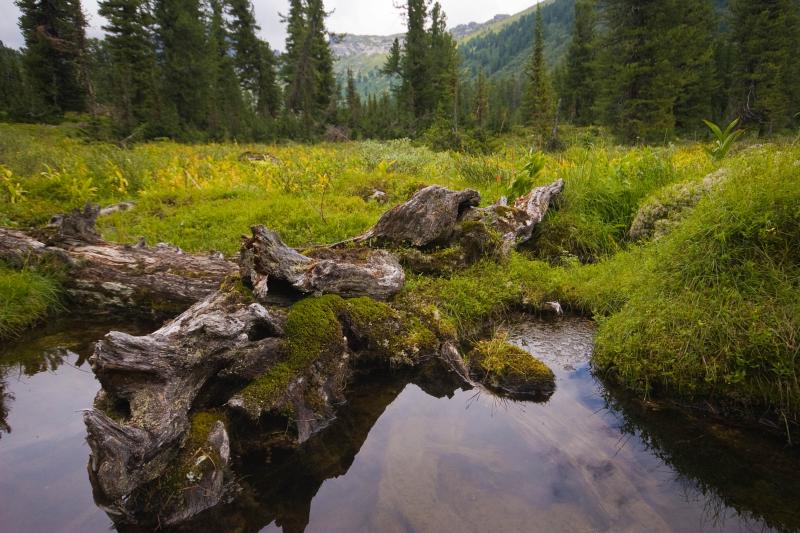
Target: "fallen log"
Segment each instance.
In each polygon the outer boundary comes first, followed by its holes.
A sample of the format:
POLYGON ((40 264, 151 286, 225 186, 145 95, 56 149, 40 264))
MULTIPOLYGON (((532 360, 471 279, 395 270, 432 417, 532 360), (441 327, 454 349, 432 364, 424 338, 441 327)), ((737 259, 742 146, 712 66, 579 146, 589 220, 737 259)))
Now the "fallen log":
POLYGON ((240 270, 243 280, 252 287, 257 297, 266 300, 269 282, 276 280, 287 282, 298 291, 308 294, 336 294, 346 297, 370 296, 379 299, 387 299, 400 291, 405 281, 405 275, 401 266, 394 256, 382 250, 341 250, 321 249, 311 253, 314 257, 305 256, 286 246, 277 234, 262 226, 253 226, 253 237, 244 239, 240 257, 240 270))
MULTIPOLYGON (((112 331, 98 344, 90 363, 102 386, 93 409, 84 414, 91 451, 90 476, 100 500, 118 521, 141 523, 141 515, 165 524, 176 524, 220 502, 225 495, 229 418, 259 435, 258 446, 296 448, 332 423, 355 371, 363 367, 416 367, 427 361, 437 361, 460 382, 470 386, 491 376, 494 389, 532 396, 543 379, 529 387, 525 379, 496 372, 480 374, 463 363, 452 329, 439 329, 435 320, 421 318, 421 310, 397 308, 377 300, 389 299, 403 287, 404 272, 395 256, 385 250, 354 246, 316 248, 303 254, 285 245, 276 233, 255 225, 252 236, 243 240, 237 276, 230 276, 232 264, 218 258, 206 258, 220 269, 204 278, 209 285, 225 279, 218 291, 207 294, 180 316, 152 334, 138 338, 112 331), (307 296, 286 309, 270 305, 271 285, 277 282, 307 296), (212 426, 196 423, 197 418, 214 420, 212 426)), ((423 256, 440 246, 459 247, 470 261, 527 240, 563 187, 563 181, 533 191, 511 207, 498 205, 478 210, 479 197, 476 191, 452 192, 437 186, 422 190, 409 202, 387 212, 373 229, 350 242, 415 247, 423 256)), ((99 241, 90 212, 78 220, 64 219, 51 232, 52 238, 29 247, 39 254, 54 249, 67 256, 76 279, 70 290, 79 292, 88 275, 90 290, 103 274, 120 282, 148 277, 140 271, 136 276, 126 261, 164 253, 179 265, 198 258, 168 247, 121 247, 99 241), (108 273, 90 270, 99 250, 125 258, 108 273)), ((172 293, 190 298, 173 287, 172 293)), ((192 278, 177 281, 188 286, 192 278)))
POLYGON ((77 210, 69 214, 55 217, 49 227, 33 236, 16 230, 0 228, 0 259, 12 264, 23 265, 33 262, 49 262, 66 271, 64 278, 64 290, 70 303, 79 309, 88 308, 95 312, 117 312, 154 314, 161 317, 174 316, 215 291, 225 277, 237 272, 238 266, 217 253, 206 255, 186 254, 178 248, 163 244, 150 247, 141 242, 134 246, 112 244, 102 240, 96 229, 97 207, 88 205, 84 210, 77 210))

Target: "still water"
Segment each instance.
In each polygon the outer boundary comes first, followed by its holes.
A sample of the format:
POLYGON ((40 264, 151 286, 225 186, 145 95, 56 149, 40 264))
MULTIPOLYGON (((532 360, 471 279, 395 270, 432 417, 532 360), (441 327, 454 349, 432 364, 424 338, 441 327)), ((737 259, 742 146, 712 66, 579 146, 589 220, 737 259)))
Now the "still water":
MULTIPOLYGON (((234 473, 241 488, 224 504, 185 526, 184 531, 389 532, 552 531, 796 531, 800 526, 800 456, 779 440, 717 424, 698 415, 649 406, 606 390, 588 371, 594 326, 588 320, 566 319, 554 322, 528 321, 511 327, 511 340, 547 362, 557 375, 557 390, 547 404, 506 402, 476 389, 468 390, 421 375, 374 376, 354 386, 336 422, 294 453, 255 453, 235 458, 234 473)), ((94 503, 86 471, 88 454, 80 411, 90 406, 98 387, 85 361, 93 345, 112 325, 89 328, 67 322, 0 351, 0 366, 5 386, 5 429, 0 430, 0 532, 101 532, 114 526, 94 503)), ((113 325, 133 333, 147 328, 113 325)))

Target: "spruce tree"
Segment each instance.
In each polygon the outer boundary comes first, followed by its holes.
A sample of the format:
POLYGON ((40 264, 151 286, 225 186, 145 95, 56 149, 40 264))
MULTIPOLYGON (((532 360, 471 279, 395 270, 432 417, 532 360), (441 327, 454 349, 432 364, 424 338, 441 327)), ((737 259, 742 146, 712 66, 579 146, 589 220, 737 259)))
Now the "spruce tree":
POLYGON ((246 134, 244 105, 240 88, 236 75, 234 60, 229 53, 232 43, 224 19, 224 11, 223 0, 208 0, 210 11, 208 42, 208 55, 212 65, 211 92, 211 102, 208 128, 211 135, 217 139, 225 140, 231 137, 238 137, 246 134))
POLYGON ((38 108, 37 115, 59 115, 65 112, 87 110, 91 95, 87 66, 85 29, 86 21, 79 0, 15 0, 21 12, 19 23, 26 45, 24 61, 34 99, 38 108))
POLYGON ((285 86, 286 109, 294 113, 299 113, 312 107, 314 82, 310 54, 310 43, 305 7, 302 0, 289 0, 290 7, 288 15, 282 18, 287 25, 287 35, 281 73, 285 86))
POLYGON ((677 81, 673 66, 674 33, 670 30, 675 26, 677 3, 670 0, 605 0, 604 19, 607 31, 603 44, 601 65, 598 71, 602 73, 601 94, 598 105, 602 111, 603 119, 622 140, 630 142, 649 141, 661 141, 672 136, 675 125, 673 107, 675 102, 677 81))
POLYGON ((15 119, 22 118, 29 110, 28 94, 25 77, 22 56, 19 52, 13 49, 6 47, 0 41, 0 117, 5 120, 10 118, 15 119))
POLYGON ((214 63, 208 52, 205 21, 201 6, 200 0, 157 0, 155 12, 162 78, 161 96, 172 112, 173 120, 163 120, 167 134, 195 133, 205 130, 212 102, 211 85, 210 80, 214 79, 214 63))
POLYGON ((241 85, 248 93, 258 114, 263 117, 267 116, 276 117, 279 107, 279 90, 277 86, 275 70, 275 56, 267 43, 258 38, 257 33, 260 28, 256 22, 253 6, 250 0, 227 0, 230 19, 230 34, 233 48, 235 52, 235 61, 236 69, 241 85))
POLYGON ((313 73, 314 111, 319 120, 325 112, 330 118, 333 99, 340 93, 337 89, 333 66, 333 58, 329 43, 328 35, 325 25, 325 20, 328 15, 324 8, 323 0, 307 0, 306 16, 307 30, 307 37, 310 41, 308 47, 311 58, 311 62, 313 73))
POLYGON ((674 53, 673 64, 673 71, 676 75, 674 84, 675 100, 673 111, 676 128, 684 132, 688 132, 705 128, 702 119, 717 118, 713 116, 713 99, 720 89, 720 85, 715 67, 715 46, 714 35, 716 27, 716 15, 711 0, 695 0, 691 2, 678 4, 674 14, 675 25, 672 29, 672 42, 681 44, 672 48, 674 53))
POLYGON ((427 0, 408 0, 406 9, 407 13, 407 30, 400 67, 402 82, 400 89, 400 98, 403 105, 408 105, 414 118, 420 119, 430 114, 432 110, 430 82, 429 36, 425 28, 427 17, 427 0))
POLYGON ((537 5, 535 28, 535 32, 533 52, 530 64, 528 68, 528 80, 524 103, 524 108, 526 123, 538 129, 549 127, 552 113, 552 100, 550 82, 544 55, 544 32, 541 8, 537 5))
POLYGON ((489 89, 487 80, 483 69, 481 69, 478 74, 476 85, 476 89, 474 101, 474 116, 477 127, 482 129, 486 127, 489 116, 489 89))
POLYGON ((733 0, 731 7, 733 22, 732 40, 735 48, 735 62, 733 95, 738 113, 745 123, 755 124, 762 135, 778 132, 792 123, 792 115, 800 111, 800 63, 796 57, 800 47, 800 10, 797 0, 733 0))
POLYGON ((595 30, 596 20, 593 0, 578 0, 575 4, 575 19, 572 38, 568 51, 566 61, 566 72, 564 78, 565 87, 562 95, 569 118, 576 124, 585 125, 592 122, 595 93, 595 57, 596 47, 595 30))
POLYGON ((355 78, 352 69, 348 68, 347 73, 346 98, 347 108, 347 121, 348 127, 355 132, 359 127, 361 116, 361 99, 356 87, 355 78))
POLYGON ((157 91, 158 76, 152 30, 152 17, 146 0, 102 0, 99 4, 99 12, 108 22, 103 28, 107 34, 105 42, 111 61, 110 80, 112 91, 110 97, 116 115, 115 126, 121 134, 128 134, 141 124, 158 119, 158 100, 157 91))

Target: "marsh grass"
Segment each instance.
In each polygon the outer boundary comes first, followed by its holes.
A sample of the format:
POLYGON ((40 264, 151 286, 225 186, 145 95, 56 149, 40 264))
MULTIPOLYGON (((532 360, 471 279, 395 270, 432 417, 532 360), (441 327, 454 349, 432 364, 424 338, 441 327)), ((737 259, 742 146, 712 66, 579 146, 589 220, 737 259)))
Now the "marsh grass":
MULTIPOLYGON (((565 179, 565 194, 539 227, 531 250, 514 253, 503 262, 482 261, 468 269, 435 277, 411 275, 396 304, 475 342, 513 309, 537 309, 544 302, 558 300, 569 310, 594 316, 599 325, 594 363, 598 369, 644 395, 667 393, 769 407, 789 419, 800 414, 800 387, 798 383, 800 312, 799 250, 800 236, 800 147, 787 143, 741 147, 723 163, 731 176, 691 209, 658 242, 631 244, 627 233, 640 206, 674 184, 698 182, 716 168, 700 144, 626 149, 575 131, 576 142, 563 152, 546 155, 535 185, 565 179)), ((474 188, 481 192, 485 206, 504 194, 529 150, 520 135, 513 135, 492 154, 484 156, 434 152, 407 141, 349 143, 341 145, 182 145, 169 142, 146 143, 127 150, 101 143, 89 144, 57 127, 0 125, 0 154, 5 176, 22 195, 0 194, 0 224, 23 227, 43 224, 54 214, 92 201, 105 204, 132 199, 137 208, 102 219, 100 227, 106 239, 129 244, 143 235, 149 243, 170 242, 195 253, 216 249, 233 256, 251 224, 264 224, 279 232, 291 246, 336 242, 364 231, 389 207, 404 201, 420 187, 435 183, 455 189, 474 188), (389 203, 383 206, 364 199, 376 188, 388 193, 389 203), (266 161, 241 161, 242 152, 270 154, 266 161)), ((0 335, 20 331, 57 302, 57 285, 45 272, 0 270, 0 335)))
POLYGON ((59 285, 53 277, 41 274, 29 269, 19 270, 13 270, 0 263, 0 339, 7 339, 15 336, 33 324, 48 312, 55 310, 59 307, 60 301, 59 285))

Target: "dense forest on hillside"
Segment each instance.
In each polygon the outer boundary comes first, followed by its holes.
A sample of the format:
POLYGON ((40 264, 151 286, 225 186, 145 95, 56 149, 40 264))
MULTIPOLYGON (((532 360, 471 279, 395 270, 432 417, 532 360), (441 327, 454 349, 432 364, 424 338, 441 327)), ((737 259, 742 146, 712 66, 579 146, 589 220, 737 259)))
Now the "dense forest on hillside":
POLYGON ((439 4, 423 0, 408 0, 404 11, 408 32, 403 43, 397 42, 381 71, 391 79, 389 91, 363 96, 352 73, 344 81, 336 79, 323 0, 293 0, 284 19, 289 34, 282 55, 260 38, 251 0, 190 0, 186 1, 104 0, 99 3, 106 36, 101 40, 86 38, 86 19, 79 0, 17 0, 23 14, 18 23, 27 43, 22 51, 0 47, 0 115, 9 121, 58 122, 69 113, 82 115, 90 135, 127 142, 162 137, 184 140, 241 140, 382 138, 419 137, 435 148, 486 150, 488 137, 524 124, 531 127, 538 144, 557 147, 559 123, 606 126, 624 142, 661 142, 703 130, 702 118, 726 123, 736 117, 753 132, 766 136, 796 127, 800 100, 800 65, 793 56, 800 47, 800 5, 797 0, 704 0, 687 4, 676 0, 643 3, 630 0, 551 0, 458 44, 447 30, 447 17, 439 4))

